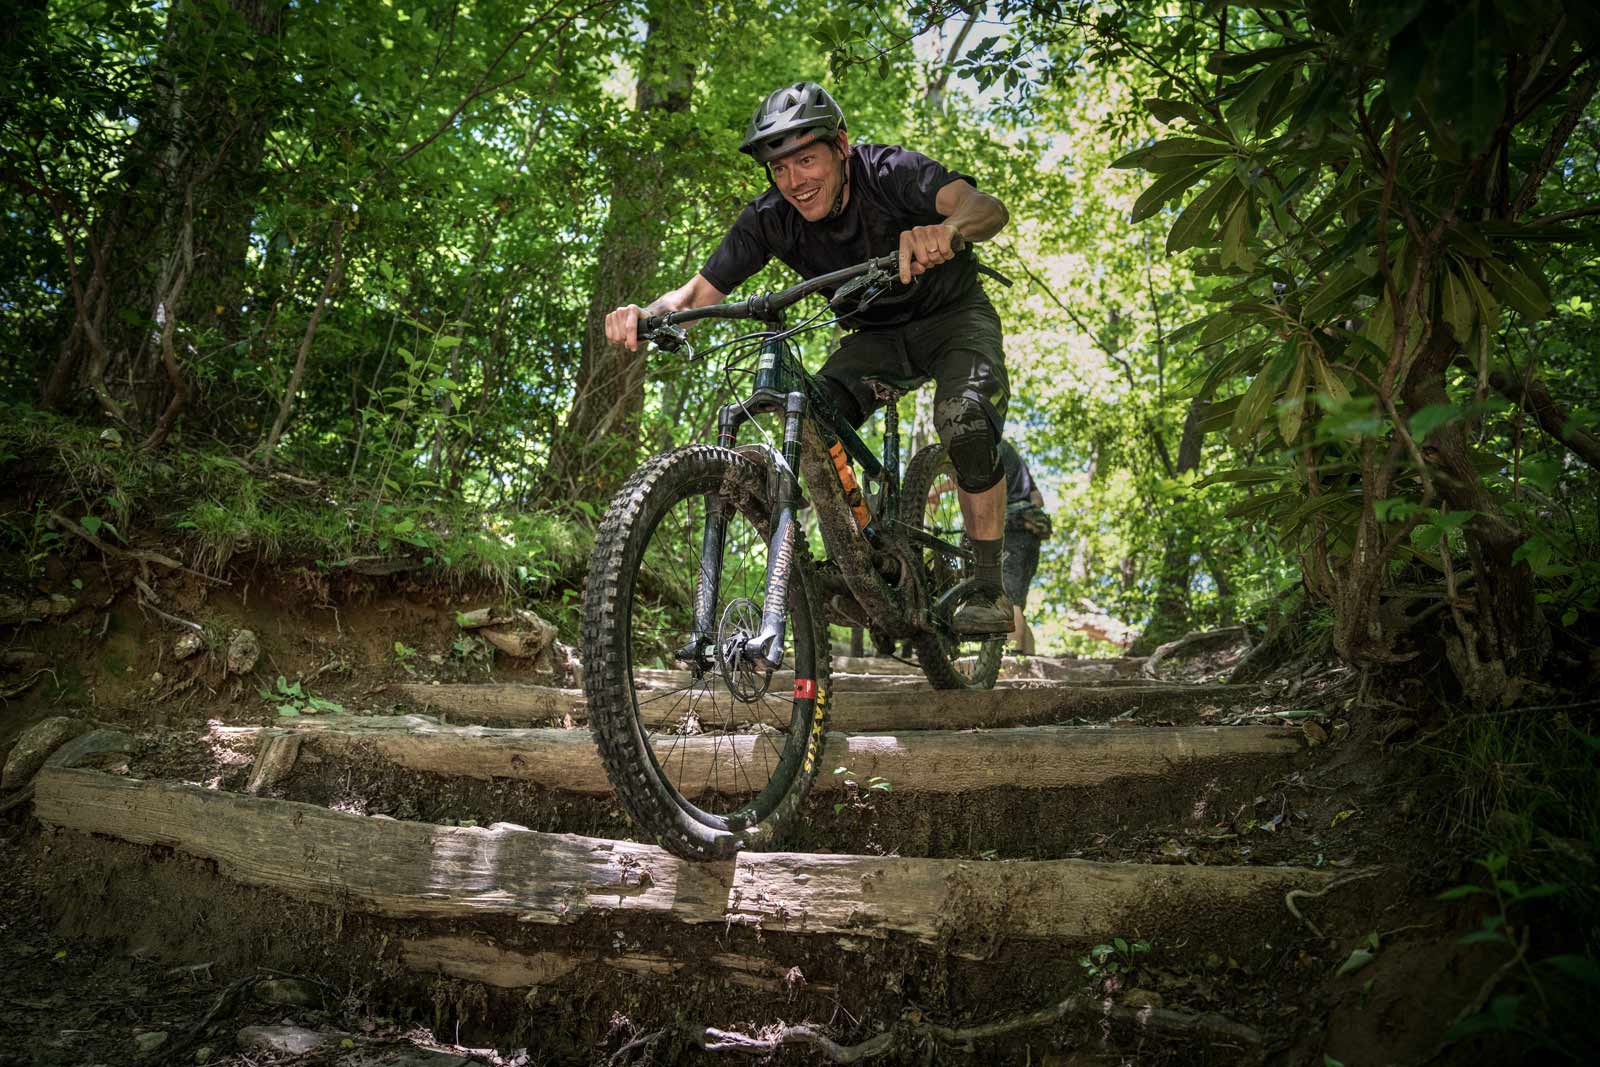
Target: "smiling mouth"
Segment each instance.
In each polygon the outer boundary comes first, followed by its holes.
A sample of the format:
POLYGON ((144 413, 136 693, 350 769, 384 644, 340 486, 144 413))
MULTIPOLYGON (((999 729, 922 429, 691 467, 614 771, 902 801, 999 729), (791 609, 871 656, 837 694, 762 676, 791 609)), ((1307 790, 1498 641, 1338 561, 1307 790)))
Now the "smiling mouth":
POLYGON ((815 201, 820 195, 821 189, 815 189, 803 194, 796 193, 793 198, 797 204, 804 205, 808 205, 815 201))

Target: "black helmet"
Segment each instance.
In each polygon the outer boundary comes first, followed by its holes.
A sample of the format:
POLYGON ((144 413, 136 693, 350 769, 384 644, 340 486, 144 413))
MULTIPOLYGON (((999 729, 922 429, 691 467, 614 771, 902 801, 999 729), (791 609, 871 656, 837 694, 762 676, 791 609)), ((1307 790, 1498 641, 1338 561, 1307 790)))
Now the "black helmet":
POLYGON ((814 82, 797 82, 774 90, 756 110, 750 121, 740 149, 763 164, 816 140, 832 140, 847 126, 842 110, 827 91, 814 82))

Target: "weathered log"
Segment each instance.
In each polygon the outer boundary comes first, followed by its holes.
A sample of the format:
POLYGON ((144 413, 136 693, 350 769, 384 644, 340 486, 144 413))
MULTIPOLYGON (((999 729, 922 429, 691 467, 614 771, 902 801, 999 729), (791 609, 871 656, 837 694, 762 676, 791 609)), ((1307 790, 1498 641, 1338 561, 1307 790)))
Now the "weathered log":
POLYGON ((257 748, 257 752, 245 790, 249 795, 257 795, 279 783, 292 772, 297 761, 301 745, 302 735, 296 732, 275 732, 264 735, 257 748))
MULTIPOLYGON (((1303 743, 1300 730, 1258 726, 1127 728, 1041 727, 972 732, 920 731, 875 735, 828 733, 816 790, 854 790, 845 779, 864 782, 871 777, 885 778, 897 793, 958 793, 993 787, 1050 788, 1091 786, 1125 778, 1163 775, 1174 764, 1191 760, 1272 759, 1297 754, 1303 743), (850 776, 826 773, 834 767, 849 767, 850 776)), ((337 717, 298 720, 290 728, 318 751, 332 755, 370 752, 409 769, 457 777, 518 779, 552 789, 591 795, 608 795, 612 789, 588 731, 447 726, 421 716, 381 717, 337 717)), ((655 741, 657 757, 686 793, 748 791, 766 780, 755 772, 776 765, 781 739, 765 734, 666 736, 655 741)), ((223 737, 252 737, 265 728, 218 728, 223 737)))
POLYGON ((132 780, 89 770, 46 768, 35 778, 37 817, 53 827, 171 848, 215 863, 228 878, 301 898, 394 916, 457 919, 503 915, 532 923, 569 923, 585 916, 622 912, 693 924, 748 924, 795 934, 903 935, 960 949, 970 942, 980 955, 1009 939, 1089 941, 1140 929, 1159 937, 1175 916, 1229 912, 1261 937, 1269 915, 1287 921, 1280 899, 1288 889, 1322 887, 1330 873, 1299 868, 1120 865, 1075 860, 977 862, 862 856, 744 853, 729 861, 691 864, 654 846, 497 827, 452 827, 363 817, 300 803, 246 797, 187 784, 132 780))
MULTIPOLYGON (((1236 705, 1258 700, 1261 691, 1251 686, 1161 684, 1115 678, 1087 686, 1017 684, 1009 688, 986 691, 932 690, 920 689, 859 692, 836 687, 829 724, 846 731, 944 729, 1029 725, 1081 718, 1107 718, 1133 710, 1169 714, 1202 704, 1236 705)), ((435 709, 488 722, 525 722, 569 718, 576 722, 587 721, 587 705, 582 691, 513 684, 445 684, 401 683, 392 688, 407 700, 425 709, 435 709)), ((769 699, 771 706, 780 707, 781 696, 769 699)), ((775 684, 773 691, 780 694, 789 691, 775 684)))

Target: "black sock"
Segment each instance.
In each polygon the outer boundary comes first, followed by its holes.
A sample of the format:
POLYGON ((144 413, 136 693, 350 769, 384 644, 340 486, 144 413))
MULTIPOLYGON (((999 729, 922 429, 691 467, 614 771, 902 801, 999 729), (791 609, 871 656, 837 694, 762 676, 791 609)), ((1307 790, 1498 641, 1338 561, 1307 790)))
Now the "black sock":
POLYGON ((1003 538, 991 540, 972 539, 971 543, 974 557, 974 577, 998 595, 1002 587, 1002 560, 1003 538))

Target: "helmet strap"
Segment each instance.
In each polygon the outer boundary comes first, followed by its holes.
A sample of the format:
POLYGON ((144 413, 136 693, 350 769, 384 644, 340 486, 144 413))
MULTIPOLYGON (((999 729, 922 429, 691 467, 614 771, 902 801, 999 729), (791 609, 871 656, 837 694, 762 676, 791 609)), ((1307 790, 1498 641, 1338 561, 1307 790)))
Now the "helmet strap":
POLYGON ((848 190, 850 180, 849 167, 849 155, 847 151, 841 158, 842 180, 836 196, 827 216, 828 219, 834 219, 840 216, 844 210, 846 194, 848 190))

